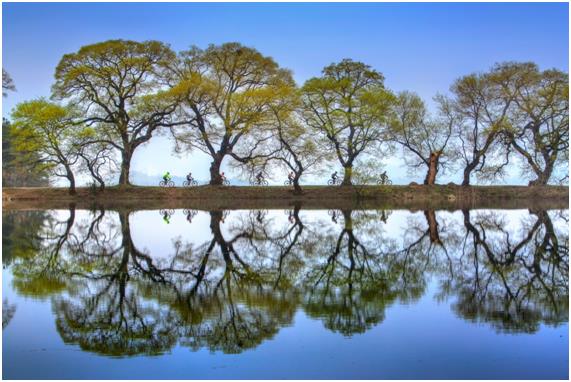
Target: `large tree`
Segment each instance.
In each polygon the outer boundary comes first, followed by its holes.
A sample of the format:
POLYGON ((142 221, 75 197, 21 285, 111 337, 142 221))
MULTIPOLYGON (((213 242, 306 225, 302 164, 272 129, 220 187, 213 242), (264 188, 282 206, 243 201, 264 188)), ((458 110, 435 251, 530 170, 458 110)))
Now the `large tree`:
POLYGON ((510 107, 513 101, 513 96, 502 93, 501 88, 498 84, 498 75, 496 67, 489 72, 472 74, 462 77, 455 81, 451 88, 453 95, 454 108, 457 114, 458 124, 456 130, 456 152, 461 159, 464 165, 462 186, 470 186, 471 176, 475 173, 481 178, 487 180, 502 176, 508 161, 508 153, 501 143, 500 136, 507 123, 510 107))
POLYGON ((498 75, 498 81, 506 97, 513 97, 511 118, 508 126, 505 131, 508 142, 515 151, 521 155, 526 173, 535 175, 535 179, 530 181, 529 185, 545 185, 550 180, 557 165, 568 163, 569 134, 569 89, 568 74, 555 69, 542 71, 533 63, 508 63, 497 65, 495 72, 504 75, 498 75))
POLYGON ((173 71, 178 81, 173 87, 173 93, 183 98, 189 124, 183 128, 172 129, 179 150, 186 148, 196 148, 210 156, 212 160, 210 168, 210 185, 222 185, 220 170, 223 160, 229 156, 240 163, 247 164, 252 161, 268 155, 259 151, 272 137, 269 132, 274 116, 272 106, 286 95, 294 84, 290 71, 280 68, 272 58, 263 55, 255 49, 243 46, 238 43, 228 43, 220 45, 212 45, 203 50, 195 47, 180 53, 178 65, 173 71))
MULTIPOLYGON (((251 176, 261 172, 271 173, 275 170, 281 170, 283 175, 291 173, 291 181, 297 194, 302 191, 300 180, 303 175, 318 172, 323 164, 335 158, 326 148, 327 144, 323 137, 316 135, 304 124, 300 114, 300 102, 298 89, 291 87, 281 100, 271 107, 274 114, 274 119, 267 133, 274 138, 264 145, 264 151, 268 154, 257 160, 253 160, 245 169, 251 176)), ((288 185, 290 179, 288 174, 288 185)))
POLYGON ((304 85, 302 89, 302 99, 304 106, 304 119, 310 128, 326 137, 329 142, 331 150, 335 152, 340 163, 344 169, 343 185, 350 185, 354 163, 360 154, 369 150, 378 142, 385 140, 386 126, 394 96, 384 86, 384 78, 382 74, 361 62, 356 62, 349 59, 345 59, 340 62, 328 66, 323 69, 321 77, 311 78, 304 85))
POLYGON ((405 163, 413 169, 425 167, 427 172, 423 184, 430 185, 435 184, 436 177, 440 170, 447 165, 446 159, 450 156, 446 150, 452 134, 455 118, 452 112, 449 100, 441 96, 437 96, 436 100, 439 106, 439 117, 431 117, 427 111, 423 101, 418 95, 406 91, 398 94, 396 103, 394 108, 395 114, 394 120, 391 124, 391 139, 402 146, 410 154, 405 156, 405 163))
POLYGON ((91 129, 81 127, 73 123, 69 110, 64 107, 49 102, 43 99, 38 99, 32 101, 24 102, 17 105, 12 114, 14 122, 11 126, 15 149, 22 153, 36 154, 44 169, 49 170, 54 176, 66 178, 69 182, 69 189, 71 194, 75 194, 75 176, 72 168, 77 162, 84 141, 91 139, 91 129))
POLYGON ((53 91, 55 99, 65 99, 82 110, 82 122, 95 126, 98 134, 98 141, 111 145, 120 152, 122 161, 119 185, 128 185, 131 160, 137 147, 149 141, 158 128, 173 125, 177 123, 173 115, 179 100, 164 89, 165 67, 176 59, 175 53, 166 45, 157 41, 140 42, 121 40, 110 40, 82 47, 78 52, 64 55, 56 69, 53 91))

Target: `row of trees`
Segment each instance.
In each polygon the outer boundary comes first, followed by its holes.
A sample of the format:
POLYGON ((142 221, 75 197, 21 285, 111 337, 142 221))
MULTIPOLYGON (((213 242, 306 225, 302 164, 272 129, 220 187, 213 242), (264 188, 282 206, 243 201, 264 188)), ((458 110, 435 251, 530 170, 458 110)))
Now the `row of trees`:
POLYGON ((85 170, 104 188, 106 176, 118 171, 120 186, 128 185, 131 161, 135 150, 161 132, 172 135, 177 152, 200 150, 211 157, 210 184, 221 185, 220 166, 229 156, 231 165, 247 174, 279 168, 295 174, 294 185, 299 192, 301 177, 335 161, 344 168, 343 185, 352 185, 354 169, 362 159, 373 158, 378 163, 400 146, 404 151, 404 160, 411 169, 426 169, 425 184, 434 184, 439 174, 452 169, 463 170, 463 185, 469 185, 474 176, 489 181, 501 177, 515 153, 525 170, 536 176, 529 184, 548 184, 557 166, 568 161, 568 74, 555 69, 541 71, 534 63, 499 63, 487 72, 467 75, 455 81, 448 96, 435 96, 436 113, 429 113, 423 100, 413 92, 394 93, 385 87, 382 73, 361 62, 346 59, 323 68, 321 76, 309 79, 298 88, 290 71, 281 67, 271 58, 238 43, 211 45, 205 49, 194 47, 176 54, 166 44, 156 41, 141 42, 113 40, 82 47, 78 52, 64 55, 56 69, 51 101, 39 99, 21 103, 13 111, 13 132, 19 151, 40 153, 55 175, 67 178, 73 193, 75 182, 74 171, 85 170))

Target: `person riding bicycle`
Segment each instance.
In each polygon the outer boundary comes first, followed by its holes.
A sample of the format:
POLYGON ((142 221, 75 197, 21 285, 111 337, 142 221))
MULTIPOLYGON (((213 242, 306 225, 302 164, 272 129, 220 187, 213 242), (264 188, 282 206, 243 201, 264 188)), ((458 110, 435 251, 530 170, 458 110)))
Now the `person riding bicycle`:
POLYGON ((191 182, 193 180, 192 173, 193 172, 189 172, 186 176, 186 180, 189 182, 191 182))
POLYGON ((264 177, 263 173, 260 171, 256 176, 256 180, 257 184, 261 184, 264 177))
POLYGON ((220 175, 221 178, 223 182, 226 181, 225 173, 223 171, 220 175))
POLYGON ((338 179, 338 174, 336 170, 331 176, 331 179, 336 183, 338 179))
POLYGON ((289 171, 291 172, 288 175, 288 179, 290 182, 294 182, 293 181, 295 177, 295 173, 293 171, 289 171))
POLYGON ((388 179, 388 177, 385 170, 383 173, 381 173, 380 177, 382 182, 385 183, 388 179))
POLYGON ((165 183, 167 183, 171 180, 171 176, 169 171, 168 171, 163 175, 163 179, 165 183))

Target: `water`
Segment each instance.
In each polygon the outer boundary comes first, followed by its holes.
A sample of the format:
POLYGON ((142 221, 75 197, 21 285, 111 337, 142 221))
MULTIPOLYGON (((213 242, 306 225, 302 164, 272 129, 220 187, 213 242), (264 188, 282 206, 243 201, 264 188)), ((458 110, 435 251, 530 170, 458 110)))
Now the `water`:
POLYGON ((568 314, 568 211, 488 210, 457 211, 305 210, 215 211, 175 210, 136 211, 64 210, 3 212, 3 378, 91 378, 95 379, 198 378, 381 378, 451 378, 568 379, 568 314))

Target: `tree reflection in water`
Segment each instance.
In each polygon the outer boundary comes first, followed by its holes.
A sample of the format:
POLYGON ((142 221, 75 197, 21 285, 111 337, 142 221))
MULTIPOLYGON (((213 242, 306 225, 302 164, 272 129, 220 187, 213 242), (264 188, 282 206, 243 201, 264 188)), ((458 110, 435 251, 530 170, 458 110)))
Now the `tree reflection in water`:
MULTIPOLYGON (((411 303, 423 296, 431 279, 438 281, 437 300, 450 300, 456 315, 467 320, 488 323, 499 331, 534 332, 543 324, 555 325, 568 321, 568 212, 532 211, 518 222, 505 213, 484 211, 455 213, 428 211, 410 214, 402 228, 392 223, 390 211, 335 210, 335 222, 331 222, 331 214, 306 213, 297 205, 285 215, 259 211, 228 215, 227 211, 208 211, 210 237, 198 242, 177 238, 168 256, 158 256, 137 247, 133 239, 130 213, 99 210, 77 213, 72 205, 68 211, 13 214, 8 218, 21 220, 3 233, 4 264, 13 273, 13 286, 17 294, 51 300, 59 334, 66 343, 78 344, 83 350, 114 356, 164 353, 177 344, 196 349, 237 353, 256 346, 275 335, 281 327, 291 325, 297 309, 322 322, 326 328, 347 336, 367 331, 384 320, 387 307, 396 302, 411 303)), ((187 219, 184 226, 190 232, 200 219, 187 219)))

